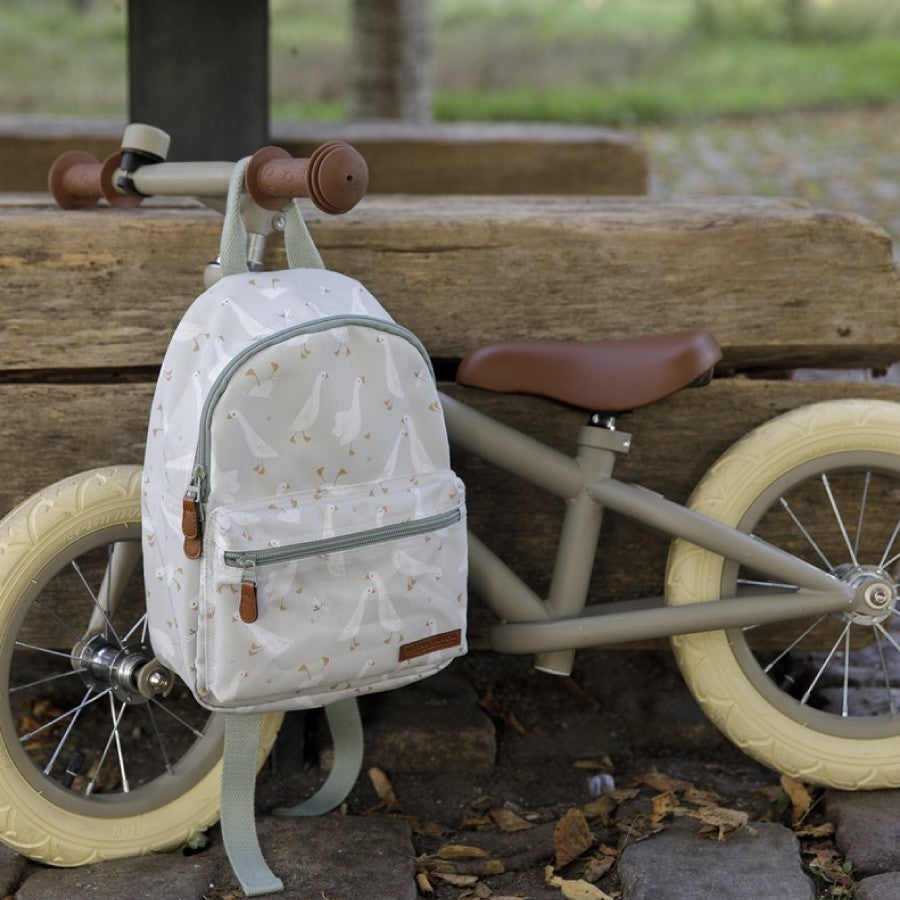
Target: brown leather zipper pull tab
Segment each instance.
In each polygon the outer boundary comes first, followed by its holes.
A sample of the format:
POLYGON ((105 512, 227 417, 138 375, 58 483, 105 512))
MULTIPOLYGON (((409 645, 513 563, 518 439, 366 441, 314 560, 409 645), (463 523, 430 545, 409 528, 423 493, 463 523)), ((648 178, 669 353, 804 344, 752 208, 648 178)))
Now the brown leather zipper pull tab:
POLYGON ((241 588, 239 612, 241 620, 247 624, 251 624, 257 621, 258 615, 258 609, 256 589, 255 583, 248 581, 241 582, 241 588))
POLYGON ((196 492, 189 490, 185 495, 182 502, 182 530, 184 537, 184 552, 188 558, 194 560, 200 558, 202 551, 202 542, 199 503, 196 492))
POLYGON ((250 558, 241 560, 243 568, 240 597, 239 613, 242 621, 248 624, 256 622, 258 618, 258 609, 255 568, 256 564, 254 559, 250 558))

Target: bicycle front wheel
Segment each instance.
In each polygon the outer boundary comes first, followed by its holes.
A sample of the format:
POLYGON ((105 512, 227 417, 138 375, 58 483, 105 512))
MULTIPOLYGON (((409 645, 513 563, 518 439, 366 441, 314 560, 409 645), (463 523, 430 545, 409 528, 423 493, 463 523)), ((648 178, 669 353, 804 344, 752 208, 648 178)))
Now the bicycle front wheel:
MULTIPOLYGON (((30 498, 0 522, 0 821, 2 840, 18 852, 51 865, 68 866, 174 848, 218 818, 223 726, 221 718, 202 709, 181 681, 168 693, 148 699, 135 690, 128 676, 136 663, 153 659, 146 634, 145 596, 140 552, 141 472, 139 466, 89 471, 53 485, 30 498), (109 589, 115 553, 117 587, 109 589)), ((264 760, 278 732, 280 713, 265 717, 259 762, 264 760)))
MULTIPOLYGON (((677 662, 692 693, 711 720, 740 748, 770 767, 801 780, 842 789, 900 787, 900 617, 897 613, 900 563, 900 405, 880 401, 850 400, 825 402, 794 410, 754 430, 725 453, 701 481, 689 502, 691 508, 788 551, 853 586, 858 598, 854 610, 780 623, 673 637, 677 662)), ((758 592, 783 592, 788 605, 797 586, 779 583, 680 539, 670 550, 666 581, 667 603, 678 605, 758 592)))

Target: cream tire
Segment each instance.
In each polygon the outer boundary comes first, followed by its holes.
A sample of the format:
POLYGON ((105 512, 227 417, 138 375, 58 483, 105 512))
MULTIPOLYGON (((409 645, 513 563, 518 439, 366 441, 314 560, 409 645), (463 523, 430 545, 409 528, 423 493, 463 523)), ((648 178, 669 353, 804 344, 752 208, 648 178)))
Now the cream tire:
MULTIPOLYGON (((105 763, 96 750, 100 772, 121 766, 131 790, 107 786, 88 793, 76 787, 88 779, 86 774, 67 787, 65 766, 90 740, 87 711, 65 717, 56 725, 34 724, 43 693, 55 685, 76 683, 79 697, 86 686, 70 657, 72 642, 88 628, 89 612, 74 622, 75 605, 60 585, 88 584, 85 567, 91 553, 102 560, 106 544, 140 540, 141 468, 127 466, 83 472, 33 495, 0 522, 0 752, 0 836, 10 847, 38 861, 57 866, 70 866, 175 848, 218 819, 223 725, 221 718, 201 710, 184 687, 156 703, 131 705, 109 696, 91 704, 92 715, 109 701, 106 715, 120 715, 119 728, 101 732, 100 743, 110 743, 105 763), (126 769, 129 761, 117 744, 140 739, 150 747, 137 769, 126 769), (69 650, 39 647, 41 629, 49 633, 50 624, 67 635, 69 650), (182 726, 163 708, 178 695, 178 716, 198 715, 198 722, 186 736, 178 733, 182 726), (46 664, 59 670, 24 685, 18 667, 46 664), (153 761, 157 743, 163 748, 166 763, 153 761), (58 759, 48 767, 46 756, 58 747, 58 759), (37 757, 31 744, 49 744, 37 757), (61 734, 74 717, 76 721, 64 739, 61 734)), ((282 714, 265 715, 258 764, 262 764, 276 738, 282 714)), ((140 564, 133 569, 135 609, 144 607, 140 564)), ((141 634, 139 616, 133 634, 141 634)))
MULTIPOLYGON (((838 667, 843 708, 840 714, 810 709, 786 688, 778 688, 746 646, 753 633, 739 629, 677 636, 672 639, 676 660, 693 695, 713 723, 742 750, 773 769, 804 781, 844 789, 900 787, 900 718, 897 714, 900 656, 896 640, 896 585, 891 607, 870 629, 882 659, 872 677, 873 689, 881 689, 886 697, 871 715, 848 711, 850 674, 854 651, 846 637, 846 665, 841 630, 830 659, 823 663, 820 652, 815 665, 838 667), (893 627, 893 635, 881 636, 893 627)), ((821 501, 832 531, 837 520, 825 490, 842 478, 855 478, 853 513, 846 515, 846 534, 822 550, 830 565, 817 561, 818 566, 847 574, 852 565, 839 557, 844 546, 848 557, 859 556, 859 569, 877 570, 888 550, 866 568, 861 537, 869 534, 864 520, 876 510, 875 484, 885 483, 879 496, 895 503, 900 493, 900 405, 881 401, 851 400, 826 402, 794 410, 757 428, 728 450, 707 473, 688 502, 691 508, 724 523, 754 534, 762 516, 779 516, 790 503, 779 499, 797 484, 797 491, 822 488, 821 501)), ((666 603, 676 605, 708 601, 731 595, 739 578, 737 565, 681 539, 672 542, 666 574, 666 603)), ((889 524, 881 545, 895 552, 900 509, 884 510, 889 524)), ((839 616, 830 616, 821 626, 848 631, 861 626, 839 616)), ((817 522, 807 530, 814 543, 827 527, 817 522)), ((785 646, 789 646, 796 634, 785 628, 785 646)), ((807 691, 818 690, 814 674, 807 691)), ((812 516, 805 506, 798 520, 812 516)), ((882 566, 896 573, 895 563, 882 566)))

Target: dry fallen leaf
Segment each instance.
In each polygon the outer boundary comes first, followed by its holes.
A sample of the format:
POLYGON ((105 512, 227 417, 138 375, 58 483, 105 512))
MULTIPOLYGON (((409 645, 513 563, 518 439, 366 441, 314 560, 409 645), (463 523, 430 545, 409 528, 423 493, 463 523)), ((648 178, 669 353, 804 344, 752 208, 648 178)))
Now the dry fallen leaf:
POLYGON ((689 782, 669 776, 654 769, 644 773, 638 778, 639 782, 659 792, 664 792, 668 791, 677 792, 684 791, 695 787, 689 782))
POLYGON ((698 819, 701 823, 700 834, 709 837, 715 837, 718 841, 726 840, 732 833, 741 828, 747 828, 749 813, 717 806, 709 806, 694 810, 683 807, 679 807, 673 810, 674 814, 698 819))
POLYGON ((482 848, 459 844, 448 844, 439 848, 435 854, 438 858, 446 860, 474 858, 489 858, 490 854, 482 848))
POLYGON ((812 796, 804 785, 800 782, 787 775, 781 774, 780 779, 781 785, 791 802, 791 819, 793 824, 798 824, 808 813, 812 804, 812 796))
POLYGON ((601 796, 590 801, 582 806, 581 809, 585 816, 589 818, 601 818, 606 825, 617 806, 617 802, 607 794, 601 796))
POLYGON ((608 873, 616 863, 616 858, 609 856, 604 855, 592 857, 588 862, 583 873, 583 878, 591 884, 608 873))
POLYGON ((397 799, 390 782, 384 771, 374 766, 369 768, 367 773, 374 788, 378 796, 388 809, 396 808, 397 804, 397 799))
POLYGON ((834 823, 828 822, 815 826, 809 825, 794 829, 794 833, 799 837, 825 837, 835 834, 836 828, 834 823))
POLYGON ((533 824, 512 811, 502 807, 498 807, 490 811, 490 816, 502 832, 513 832, 533 828, 533 824))
POLYGON ((619 789, 609 790, 605 792, 605 796, 612 798, 617 803, 622 803, 635 797, 640 793, 640 788, 627 788, 625 789, 619 789))
POLYGON ((547 866, 545 870, 545 880, 548 885, 559 888, 566 900, 614 900, 609 895, 595 886, 581 879, 564 879, 555 875, 553 867, 547 866))
POLYGON ((656 824, 661 824, 677 805, 677 800, 675 794, 671 791, 667 791, 658 794, 652 798, 652 807, 651 820, 656 824))
POLYGON ((567 865, 589 849, 593 843, 594 837, 581 810, 573 807, 569 809, 557 823, 554 829, 554 844, 556 867, 561 868, 567 865))
POLYGON ((721 805, 726 799, 714 791, 699 789, 693 786, 682 793, 682 800, 700 806, 710 806, 721 805))
POLYGON ((473 875, 459 875, 450 873, 434 872, 434 877, 438 878, 448 883, 458 887, 470 887, 478 882, 478 877, 473 875))
POLYGON ((639 813, 626 820, 622 819, 616 821, 615 825, 618 831, 626 835, 631 839, 635 841, 641 841, 665 829, 665 825, 654 820, 649 813, 639 813))
POLYGON ((577 769, 584 769, 594 771, 614 771, 615 766, 612 760, 607 754, 600 758, 575 760, 572 765, 577 769))

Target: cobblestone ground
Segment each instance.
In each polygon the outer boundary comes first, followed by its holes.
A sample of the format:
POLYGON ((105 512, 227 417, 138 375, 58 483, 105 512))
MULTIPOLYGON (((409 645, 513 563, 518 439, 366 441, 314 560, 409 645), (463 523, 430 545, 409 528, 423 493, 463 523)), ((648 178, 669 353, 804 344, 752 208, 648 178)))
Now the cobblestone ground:
POLYGON ((826 113, 797 113, 754 120, 721 120, 674 127, 654 127, 640 131, 650 158, 652 196, 744 195, 796 196, 818 206, 862 215, 881 224, 896 240, 900 237, 900 105, 891 107, 826 113))

